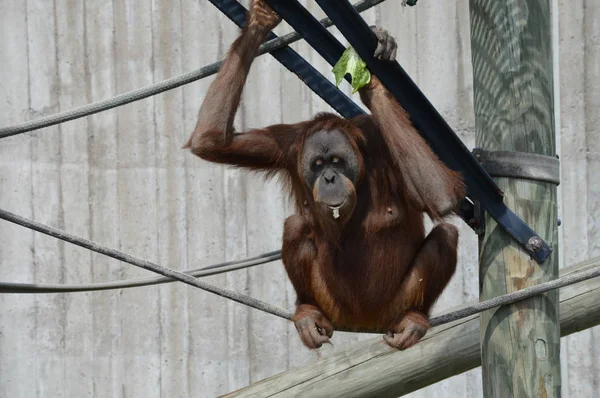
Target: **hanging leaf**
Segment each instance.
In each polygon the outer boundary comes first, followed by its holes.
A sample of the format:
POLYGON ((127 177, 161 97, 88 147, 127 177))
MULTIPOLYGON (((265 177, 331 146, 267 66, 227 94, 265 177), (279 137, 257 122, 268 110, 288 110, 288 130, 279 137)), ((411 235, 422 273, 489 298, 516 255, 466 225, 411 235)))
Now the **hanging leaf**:
POLYGON ((362 87, 369 83, 371 79, 371 75, 365 63, 351 46, 344 51, 341 57, 335 65, 332 70, 335 76, 336 82, 336 87, 340 84, 346 74, 350 74, 351 78, 351 82, 353 89, 353 93, 357 92, 362 87))

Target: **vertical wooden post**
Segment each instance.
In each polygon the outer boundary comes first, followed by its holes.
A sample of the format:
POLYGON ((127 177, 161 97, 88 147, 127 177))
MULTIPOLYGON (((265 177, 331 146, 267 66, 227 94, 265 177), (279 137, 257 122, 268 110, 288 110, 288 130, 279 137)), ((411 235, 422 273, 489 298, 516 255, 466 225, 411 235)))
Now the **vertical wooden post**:
MULTIPOLYGON (((555 155, 555 138, 553 96, 553 68, 550 0, 470 0, 472 55, 474 78, 474 101, 476 120, 476 145, 489 151, 502 150, 555 155)), ((484 312, 481 317, 481 340, 484 395, 488 397, 559 397, 561 392, 560 353, 560 328, 558 320, 558 290, 516 304, 484 312)), ((486 231, 480 241, 480 299, 483 300, 556 278, 558 274, 558 248, 556 188, 553 184, 512 178, 496 178, 497 183, 505 193, 505 203, 551 245, 553 252, 544 264, 536 264, 490 217, 486 219, 486 231)))

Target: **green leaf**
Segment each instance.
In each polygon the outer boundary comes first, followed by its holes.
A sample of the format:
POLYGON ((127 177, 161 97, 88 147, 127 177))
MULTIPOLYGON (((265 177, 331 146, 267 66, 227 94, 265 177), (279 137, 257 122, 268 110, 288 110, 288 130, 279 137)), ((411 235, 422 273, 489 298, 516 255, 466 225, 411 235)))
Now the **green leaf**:
POLYGON ((362 87, 369 83, 371 79, 371 75, 365 63, 352 47, 348 47, 344 52, 341 57, 335 65, 332 70, 335 76, 336 82, 336 87, 340 84, 346 74, 350 74, 352 82, 353 93, 357 92, 362 87))

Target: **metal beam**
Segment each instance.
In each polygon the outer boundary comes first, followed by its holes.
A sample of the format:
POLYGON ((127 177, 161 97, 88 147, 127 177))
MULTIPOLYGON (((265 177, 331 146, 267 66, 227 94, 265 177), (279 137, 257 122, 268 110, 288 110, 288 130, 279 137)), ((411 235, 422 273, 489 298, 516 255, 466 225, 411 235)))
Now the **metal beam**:
MULTIPOLYGON (((477 201, 501 226, 511 236, 539 263, 543 263, 551 251, 549 245, 542 239, 520 218, 504 204, 502 191, 469 151, 456 134, 398 63, 383 62, 372 57, 377 43, 377 38, 366 23, 347 0, 330 1, 326 0, 317 0, 317 2, 366 63, 368 67, 381 81, 408 112, 414 125, 427 141, 434 151, 448 166, 462 173, 468 188, 468 195, 472 201, 477 201)), ((334 36, 320 25, 312 15, 295 0, 266 0, 276 12, 284 19, 331 64, 335 64, 345 49, 334 36)))

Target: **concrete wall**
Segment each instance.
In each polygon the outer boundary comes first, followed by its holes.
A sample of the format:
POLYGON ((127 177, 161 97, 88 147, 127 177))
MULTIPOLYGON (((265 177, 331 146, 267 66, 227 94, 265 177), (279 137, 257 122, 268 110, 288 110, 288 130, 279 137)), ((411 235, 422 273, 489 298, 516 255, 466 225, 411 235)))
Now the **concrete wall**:
MULTIPOLYGON (((0 141, 0 207, 173 268, 184 269, 247 256, 279 248, 283 220, 290 210, 277 185, 249 174, 200 161, 180 149, 194 126, 197 111, 211 78, 167 93, 87 118, 0 141)), ((91 293, 35 295, 0 295, 0 397, 164 397, 214 396, 317 359, 318 354, 303 349, 291 324, 179 283, 126 290, 91 293)), ((206 1, 192 0, 0 0, 0 126, 6 126, 105 98, 175 76, 221 58, 239 30, 206 1)), ((559 122, 562 170, 562 261, 567 265, 600 254, 600 117, 597 110, 600 104, 600 5, 595 0, 559 1, 555 19, 558 29, 559 122)), ((417 7, 403 9, 395 0, 363 14, 368 21, 388 28, 399 41, 398 59, 470 148, 474 143, 468 1, 420 1, 417 7)), ((145 275, 149 273, 4 222, 0 222, 0 280, 17 282, 78 283, 113 281, 145 275)), ((237 122, 240 128, 298 121, 328 107, 272 58, 264 55, 254 64, 237 122)), ((600 395, 600 329, 592 329, 562 340, 564 397, 587 397, 600 395)), ((295 297, 280 262, 206 279, 215 283, 291 309, 295 297)), ((461 222, 460 269, 436 308, 436 312, 478 297, 475 235, 461 222)), ((417 396, 481 397, 479 368, 413 394, 417 396)), ((330 67, 303 42, 292 46, 331 79, 330 67)), ((321 356, 366 337, 336 332, 334 347, 323 348, 321 356)), ((313 1, 305 1, 314 14, 323 15, 313 1)), ((283 24, 276 31, 285 33, 290 28, 283 24)))

